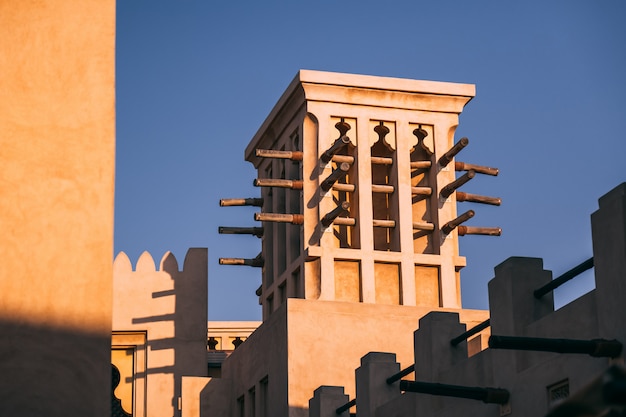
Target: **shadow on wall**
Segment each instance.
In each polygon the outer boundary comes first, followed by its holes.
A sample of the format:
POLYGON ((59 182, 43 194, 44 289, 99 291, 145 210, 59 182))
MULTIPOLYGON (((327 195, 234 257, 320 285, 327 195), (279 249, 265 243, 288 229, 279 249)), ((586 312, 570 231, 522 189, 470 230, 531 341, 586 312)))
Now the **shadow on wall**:
POLYGON ((109 343, 111 337, 73 330, 57 328, 47 325, 40 326, 0 319, 0 416, 60 416, 77 415, 90 416, 103 415, 103 411, 109 408, 109 395, 93 396, 94 392, 100 392, 102 388, 110 386, 111 370, 108 352, 101 348, 109 343))
MULTIPOLYGON (((193 248, 188 251, 182 268, 179 272, 178 261, 169 251, 162 259, 158 271, 153 259, 147 251, 141 255, 134 271, 127 256, 121 252, 116 258, 114 265, 114 297, 113 322, 114 338, 116 332, 145 332, 145 367, 134 374, 135 386, 145 384, 144 412, 135 415, 164 416, 181 416, 179 403, 182 392, 182 376, 207 376, 207 250, 203 248, 193 248)), ((135 409, 143 404, 136 404, 142 399, 136 398, 135 409)))

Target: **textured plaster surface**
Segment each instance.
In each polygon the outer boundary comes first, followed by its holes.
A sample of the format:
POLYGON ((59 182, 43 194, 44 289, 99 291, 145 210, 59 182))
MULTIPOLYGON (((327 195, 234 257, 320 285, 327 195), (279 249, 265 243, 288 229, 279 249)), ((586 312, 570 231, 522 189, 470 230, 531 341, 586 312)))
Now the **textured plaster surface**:
POLYGON ((70 408, 75 415, 105 416, 109 414, 110 388, 111 290, 113 227, 115 122, 114 84, 115 1, 109 0, 88 0, 84 1, 42 0, 38 1, 0 1, 0 228, 2 235, 0 250, 6 259, 0 264, 0 330, 3 335, 0 345, 0 371, 5 377, 0 385, 0 415, 66 415, 70 408))
MULTIPOLYGON (((200 248, 189 249, 181 271, 175 257, 170 253, 164 255, 157 270, 153 258, 145 251, 137 261, 134 271, 128 257, 122 252, 116 257, 114 265, 114 286, 113 327, 114 331, 145 332, 147 336, 147 351, 145 355, 145 371, 136 373, 136 384, 146 384, 146 416, 180 416, 179 397, 191 401, 192 394, 183 395, 182 376, 207 377, 207 250, 200 248)), ((198 384, 191 382, 190 388, 194 393, 198 384)))
POLYGON ((296 298, 413 306, 461 308, 459 271, 465 266, 465 259, 459 256, 457 232, 443 233, 440 227, 457 216, 455 196, 440 197, 441 189, 456 179, 453 165, 441 166, 436 162, 455 144, 454 135, 462 110, 475 94, 474 85, 424 81, 300 70, 245 150, 245 158, 257 167, 259 179, 302 179, 302 190, 277 187, 265 187, 260 191, 264 200, 262 213, 303 214, 302 226, 277 222, 264 222, 263 256, 264 262, 261 297, 264 321, 282 304, 285 292, 296 298), (343 201, 349 202, 348 216, 353 225, 321 226, 321 219, 343 201), (281 159, 257 157, 255 150, 283 150, 302 151, 302 162, 292 162, 281 159), (350 126, 346 134, 350 142, 330 161, 323 157, 340 135, 337 124, 350 126), (340 157, 351 160, 346 176, 329 190, 325 190, 324 181, 335 172, 340 157), (414 223, 428 222, 434 230, 421 236, 414 229, 414 223), (431 162, 431 168, 420 174, 411 161, 431 162), (414 131, 423 127, 429 134, 420 146, 414 131), (413 186, 422 187, 431 194, 417 199, 413 186), (382 124, 388 133, 382 137, 374 130, 382 124), (393 226, 379 227, 381 221, 393 221, 393 226), (377 162, 380 157, 389 158, 387 165, 377 162), (415 154, 416 148, 423 149, 422 155, 415 154))
POLYGON ((4 316, 19 320, 98 332, 110 330, 110 283, 112 256, 114 164, 114 23, 115 3, 111 1, 85 1, 78 4, 67 1, 41 1, 36 8, 28 2, 1 1, 0 6, 0 68, 0 122, 2 157, 0 168, 0 227, 3 232, 1 247, 7 258, 0 268, 3 279, 0 284, 3 295, 0 305, 4 316), (30 296, 35 288, 38 296, 30 296))
MULTIPOLYGON (((552 409, 560 409, 559 415, 570 415, 589 410, 591 414, 600 415, 608 412, 608 405, 600 393, 604 389, 599 382, 594 383, 611 365, 624 365, 624 350, 614 358, 590 356, 586 354, 497 349, 486 349, 470 357, 456 356, 452 349, 444 349, 450 332, 458 331, 459 324, 454 317, 445 317, 427 327, 422 325, 416 333, 416 341, 420 340, 420 349, 416 348, 416 369, 427 371, 419 372, 415 379, 466 386, 499 387, 510 391, 510 401, 503 406, 462 399, 406 393, 377 409, 377 416, 398 417, 424 415, 445 417, 449 416, 468 415, 525 417, 546 415, 552 409), (559 385, 567 387, 569 397, 559 403, 550 397, 551 388, 559 385)), ((532 292, 552 280, 551 271, 543 270, 543 260, 536 258, 511 257, 495 268, 495 277, 489 283, 491 333, 495 335, 582 340, 602 339, 626 341, 626 327, 620 317, 624 317, 624 280, 626 268, 626 185, 624 182, 599 199, 599 209, 591 215, 592 228, 595 289, 555 311, 552 291, 537 300, 532 292)))
MULTIPOLYGON (((428 313, 431 308, 342 302, 289 299, 225 361, 222 376, 233 381, 232 398, 245 397, 252 387, 256 387, 261 379, 268 377, 271 402, 268 416, 307 416, 309 400, 313 395, 314 390, 323 385, 345 387, 345 391, 352 399, 355 395, 355 383, 354 370, 359 367, 361 358, 369 352, 394 352, 402 368, 412 365, 414 359, 413 344, 413 332, 418 328, 419 318, 428 313), (284 404, 289 404, 289 409, 284 409, 284 404)), ((489 314, 485 311, 444 309, 448 311, 458 312, 462 321, 470 328, 486 319, 489 314)))

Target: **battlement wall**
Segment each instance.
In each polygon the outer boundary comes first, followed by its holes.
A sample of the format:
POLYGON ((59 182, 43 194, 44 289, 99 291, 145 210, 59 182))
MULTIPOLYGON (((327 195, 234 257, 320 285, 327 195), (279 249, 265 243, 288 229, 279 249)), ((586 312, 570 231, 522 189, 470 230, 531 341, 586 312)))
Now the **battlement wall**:
MULTIPOLYGON (((137 261, 134 268, 125 252, 118 253, 113 265, 113 286, 114 296, 113 315, 114 349, 128 348, 127 335, 145 335, 144 343, 129 346, 134 349, 135 361, 139 358, 144 361, 143 368, 135 368, 135 390, 145 389, 144 415, 155 416, 179 416, 178 402, 182 395, 181 376, 207 377, 207 363, 207 248, 193 248, 188 250, 181 269, 175 256, 170 252, 165 253, 157 266, 150 253, 144 252, 137 261), (116 347, 116 334, 118 343, 116 347)), ((135 409, 141 408, 142 404, 135 404, 135 409)))
POLYGON ((316 390, 310 404, 310 417, 345 415, 356 404, 356 417, 383 416, 400 417, 418 415, 439 416, 478 415, 489 416, 572 415, 583 410, 594 411, 590 415, 603 415, 611 409, 611 398, 596 394, 614 379, 623 385, 625 377, 623 345, 626 341, 626 326, 622 319, 626 314, 626 182, 599 199, 599 209, 592 216, 593 259, 581 264, 593 265, 596 288, 555 311, 551 284, 561 281, 561 276, 553 281, 552 272, 543 269, 543 259, 512 257, 495 267, 495 276, 489 284, 490 318, 489 348, 469 357, 468 350, 470 337, 461 336, 467 329, 454 312, 431 312, 420 319, 419 328, 414 333, 414 379, 407 373, 390 382, 385 381, 401 368, 395 354, 371 352, 363 357, 355 374, 357 398, 354 405, 348 407, 344 387, 321 387, 316 390), (334 412, 346 403, 345 414, 334 412), (452 342, 459 337, 463 340, 457 344, 452 342))

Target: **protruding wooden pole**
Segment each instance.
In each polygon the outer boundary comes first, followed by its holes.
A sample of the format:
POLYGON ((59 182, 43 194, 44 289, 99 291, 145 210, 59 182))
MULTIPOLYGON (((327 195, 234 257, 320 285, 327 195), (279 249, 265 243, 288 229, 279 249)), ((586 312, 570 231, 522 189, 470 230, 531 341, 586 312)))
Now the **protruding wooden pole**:
POLYGON ((448 234, 450 233, 457 227, 474 216, 475 212, 473 210, 469 210, 461 215, 445 224, 441 229, 443 233, 448 234))
POLYGON ((373 227, 390 228, 395 228, 396 224, 395 220, 386 220, 372 219, 373 227))
POLYGON ((532 351, 564 353, 585 354, 595 357, 605 357, 616 358, 621 354, 623 347, 622 343, 615 339, 610 340, 604 339, 581 340, 577 339, 547 338, 523 337, 511 336, 491 335, 488 340, 488 346, 492 349, 502 349, 532 351))
POLYGON ((304 220, 304 216, 301 214, 292 214, 270 213, 254 213, 254 220, 259 221, 274 222, 278 222, 296 224, 303 224, 304 220))
POLYGON ((501 228, 497 227, 476 227, 459 225, 457 231, 459 236, 472 235, 501 236, 501 232, 502 232, 501 228))
POLYGON ((421 186, 423 187, 411 187, 411 192, 413 195, 417 195, 428 196, 432 195, 432 188, 430 187, 425 187, 421 186))
POLYGON ((335 183, 332 188, 334 191, 347 192, 354 192, 356 188, 354 184, 335 183))
POLYGON ((431 161, 414 161, 410 163, 410 168, 413 169, 427 169, 431 168, 432 164, 431 161))
POLYGON ((263 203, 263 198, 243 198, 239 199, 233 198, 231 199, 220 199, 220 206, 226 207, 227 206, 253 206, 262 207, 263 203))
POLYGON ((264 230, 262 227, 230 227, 220 226, 217 231, 221 234, 249 234, 253 235, 257 237, 262 237, 264 230))
POLYGON ((494 176, 496 176, 500 173, 498 168, 489 167, 461 162, 455 162, 455 171, 466 171, 473 170, 478 173, 494 176))
POLYGON ((372 156, 370 159, 372 164, 381 165, 392 165, 393 163, 393 158, 387 157, 376 157, 372 156))
POLYGON ((462 176, 442 188, 441 193, 440 193, 443 198, 447 198, 457 189, 466 183, 470 180, 475 177, 475 171, 471 170, 462 176))
POLYGON ((335 410, 335 414, 340 415, 341 415, 348 410, 356 405, 356 397, 348 402, 339 407, 335 410))
POLYGON ((321 183, 320 187, 323 191, 327 191, 331 189, 334 183, 340 179, 346 176, 350 168, 350 164, 343 162, 321 183))
POLYGON ((501 205, 501 199, 496 197, 485 196, 473 194, 457 191, 456 194, 456 200, 459 202, 472 202, 492 205, 499 206, 501 205))
POLYGON ((580 274, 594 267, 594 258, 592 257, 582 263, 569 270, 558 277, 554 279, 545 285, 533 291, 533 294, 536 299, 540 299, 541 297, 557 288, 561 285, 570 280, 574 278, 580 274))
POLYGON ((264 260, 259 253, 259 256, 252 258, 219 258, 219 265, 242 265, 254 267, 264 267, 264 260))
POLYGON ((461 150, 467 146, 469 142, 468 138, 463 137, 448 151, 439 159, 439 165, 443 167, 447 166, 452 160, 461 150))
POLYGON ((295 161, 303 161, 303 151, 294 151, 274 150, 256 149, 255 153, 257 157, 270 158, 283 159, 287 159, 295 161))
POLYGON ((332 161, 337 163, 341 163, 345 162, 350 164, 351 165, 353 164, 355 159, 353 156, 345 155, 335 155, 332 157, 332 161))
POLYGON ((343 226, 355 226, 356 224, 356 220, 355 218, 345 217, 337 217, 333 222, 334 225, 343 226))
POLYGON ((401 380, 399 386, 401 391, 411 392, 442 396, 471 399, 482 401, 489 404, 506 404, 510 398, 510 393, 506 389, 487 387, 471 387, 419 381, 401 380))
POLYGON ((343 135, 334 141, 333 145, 329 149, 324 152, 320 158, 323 163, 328 163, 332 159, 334 154, 335 154, 349 143, 350 143, 349 137, 343 135))
POLYGON ((287 188, 291 189, 300 190, 303 188, 303 181, 301 180, 274 179, 271 178, 266 178, 262 179, 254 179, 253 184, 254 186, 263 187, 272 187, 287 188))
POLYGON ((337 219, 340 215, 348 213, 350 207, 350 203, 346 201, 342 201, 337 207, 330 212, 325 215, 321 220, 321 224, 325 227, 327 227, 331 225, 335 219, 337 219))
POLYGON ((412 226, 414 230, 429 231, 433 231, 434 229, 434 225, 433 223, 419 222, 414 222, 412 226))
POLYGON ((395 191, 395 187, 392 185, 384 185, 372 184, 371 187, 372 192, 378 193, 391 194, 395 191))

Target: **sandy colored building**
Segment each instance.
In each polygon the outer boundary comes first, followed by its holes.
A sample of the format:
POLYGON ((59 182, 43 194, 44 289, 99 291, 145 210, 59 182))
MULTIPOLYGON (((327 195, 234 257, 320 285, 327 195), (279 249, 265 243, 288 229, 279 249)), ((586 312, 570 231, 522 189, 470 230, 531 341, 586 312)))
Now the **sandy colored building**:
MULTIPOLYGON (((158 269, 149 253, 141 256, 134 268, 124 254, 118 255, 114 265, 113 353, 126 382, 115 392, 127 412, 140 415, 293 416, 308 416, 308 403, 314 390, 322 383, 342 384, 351 395, 355 394, 352 372, 363 355, 372 350, 397 352, 400 363, 407 364, 414 358, 411 337, 419 318, 434 310, 459 313, 462 321, 472 327, 488 318, 487 312, 461 309, 459 274, 466 260, 458 254, 458 232, 499 234, 499 228, 476 229, 462 225, 474 212, 458 213, 454 190, 457 170, 469 179, 477 173, 466 165, 454 163, 454 155, 467 144, 462 140, 455 146, 454 133, 460 112, 474 94, 473 85, 420 81, 300 70, 246 150, 246 156, 260 172, 255 182, 261 189, 261 198, 222 200, 222 205, 252 204, 260 206, 260 227, 235 232, 262 234, 262 253, 254 260, 223 258, 220 262, 261 266, 262 285, 257 292, 263 311, 263 323, 212 323, 206 324, 206 271, 199 267, 203 261, 190 261, 199 250, 190 251, 181 272, 172 254, 164 256, 158 269)), ((474 351, 481 350, 481 336, 477 336, 474 351)))
POLYGON ((207 333, 208 339, 207 343, 208 351, 208 372, 210 377, 221 377, 221 367, 226 358, 248 338, 252 332, 260 326, 261 322, 251 321, 236 322, 232 321, 225 322, 219 321, 209 321, 207 327, 207 333))
POLYGON ((261 200, 222 200, 222 205, 253 204, 261 207, 256 219, 262 222, 262 253, 255 259, 221 259, 224 264, 244 264, 262 266, 262 286, 258 292, 263 309, 263 324, 223 362, 221 377, 208 382, 209 414, 216 408, 233 416, 308 416, 311 393, 322 384, 342 385, 352 398, 355 394, 353 370, 368 351, 394 351, 403 367, 413 360, 412 334, 420 318, 432 311, 456 312, 469 327, 486 320, 488 312, 461 309, 459 274, 466 261, 458 252, 458 232, 499 234, 499 228, 471 228, 463 224, 474 212, 456 213, 456 170, 469 179, 477 172, 453 159, 466 140, 455 141, 454 134, 462 108, 474 95, 474 85, 409 80, 300 70, 247 148, 244 156, 257 168, 261 200))
POLYGON ((138 416, 293 417, 367 416, 540 415, 553 408, 553 417, 586 410, 587 415, 605 415, 612 404, 623 406, 625 325, 626 265, 626 186, 622 184, 600 199, 600 208, 592 217, 596 289, 555 312, 550 293, 537 297, 533 292, 552 280, 538 259, 512 258, 497 266, 490 287, 490 311, 462 310, 459 281, 466 260, 458 252, 458 236, 477 234, 499 235, 498 227, 472 226, 475 204, 499 204, 499 199, 465 193, 466 182, 498 170, 459 161, 466 140, 454 137, 459 115, 475 91, 471 85, 300 70, 246 149, 244 158, 256 167, 261 197, 225 201, 223 205, 251 204, 259 207, 257 228, 222 229, 226 233, 262 235, 262 252, 254 259, 227 258, 220 262, 261 267, 262 284, 257 293, 263 309, 263 323, 210 323, 207 328, 207 249, 190 249, 182 264, 168 253, 158 263, 146 252, 134 264, 122 253, 112 260, 115 132, 114 85, 115 2, 99 0, 72 2, 45 0, 37 4, 0 1, 0 93, 0 127, 2 144, 0 226, 3 233, 0 297, 0 415, 51 416, 113 414, 138 416), (411 382, 497 388, 496 400, 486 402, 413 392, 411 382), (535 352, 501 347, 507 337, 543 339, 563 338, 583 342, 590 352, 535 352), (481 329, 451 346, 450 341, 479 324, 481 329))
POLYGON ((353 376, 356 383, 356 398, 352 407, 346 406, 349 402, 343 387, 326 385, 318 387, 310 403, 310 417, 348 416, 348 409, 356 410, 356 416, 387 416, 391 417, 480 415, 485 416, 622 416, 626 400, 626 370, 624 366, 623 344, 626 339, 626 326, 623 320, 626 295, 626 182, 599 198, 599 208, 591 217, 593 244, 593 257, 553 280, 551 271, 544 270, 542 259, 513 257, 495 267, 495 276, 489 283, 490 310, 488 348, 474 355, 468 354, 467 333, 457 314, 446 312, 432 312, 420 319, 419 328, 413 333, 414 361, 414 377, 399 374, 400 365, 393 351, 386 353, 374 352, 364 356, 353 376), (595 289, 555 311, 552 291, 558 282, 565 282, 594 267, 595 289))
POLYGON ((620 319, 626 295, 626 187, 624 183, 600 199, 600 208, 592 217, 594 256, 576 269, 595 267, 596 289, 555 312, 551 290, 552 273, 543 269, 541 259, 511 258, 495 268, 495 277, 490 283, 490 311, 462 310, 458 276, 466 261, 458 252, 458 237, 475 234, 500 235, 497 227, 472 226, 471 218, 481 203, 499 205, 499 199, 465 192, 467 182, 480 174, 497 175, 497 169, 463 162, 457 158, 468 140, 454 138, 459 113, 475 93, 472 85, 406 80, 300 70, 247 148, 244 156, 257 168, 261 198, 225 199, 221 205, 256 205, 261 228, 222 228, 222 233, 247 233, 262 237, 262 252, 254 259, 224 258, 220 263, 261 267, 262 285, 257 292, 263 308, 263 324, 223 361, 220 378, 211 378, 202 392, 202 414, 239 417, 268 416, 369 416, 542 415, 603 415, 613 407, 618 411, 626 398, 622 343, 626 338, 626 327, 620 319))
POLYGON ((115 2, 107 0, 65 1, 44 0, 39 2, 0 1, 0 231, 0 250, 5 258, 0 268, 0 415, 41 416, 109 416, 111 376, 110 353, 111 335, 115 136, 115 2))
POLYGON ((179 414, 183 377, 207 377, 207 249, 195 248, 189 250, 181 266, 171 252, 165 254, 157 266, 150 254, 144 251, 134 267, 123 252, 116 257, 114 264, 114 279, 112 363, 119 369, 122 379, 114 394, 120 399, 123 410, 135 416, 170 416, 179 414))

